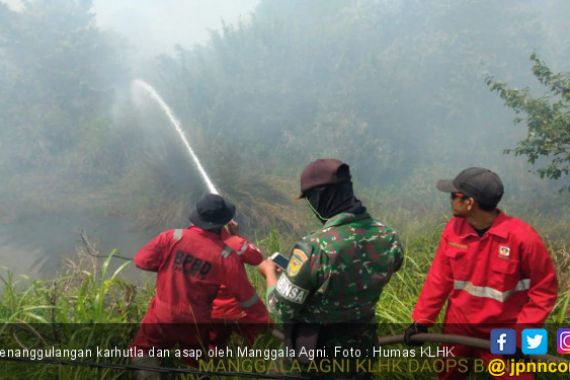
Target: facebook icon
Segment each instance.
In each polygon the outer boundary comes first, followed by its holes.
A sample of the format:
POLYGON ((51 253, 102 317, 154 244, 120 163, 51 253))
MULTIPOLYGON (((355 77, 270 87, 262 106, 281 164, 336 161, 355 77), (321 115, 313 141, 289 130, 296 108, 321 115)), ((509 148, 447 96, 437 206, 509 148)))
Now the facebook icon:
POLYGON ((516 334, 515 330, 511 329, 494 329, 491 331, 490 346, 490 350, 492 354, 497 354, 508 355, 515 354, 516 350, 516 334))

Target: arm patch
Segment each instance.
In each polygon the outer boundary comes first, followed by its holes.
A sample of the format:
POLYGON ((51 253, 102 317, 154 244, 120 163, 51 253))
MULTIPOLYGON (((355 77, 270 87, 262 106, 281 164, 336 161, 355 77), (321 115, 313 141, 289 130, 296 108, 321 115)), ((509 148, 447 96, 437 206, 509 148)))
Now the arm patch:
POLYGON ((303 242, 299 242, 295 244, 291 253, 289 263, 287 267, 287 273, 289 277, 295 277, 299 272, 305 263, 309 260, 309 256, 311 252, 311 247, 303 242))
POLYGON ((307 289, 302 288, 292 283, 288 277, 282 274, 279 279, 275 288, 275 291, 283 298, 289 301, 299 304, 304 304, 305 301, 309 293, 307 289))

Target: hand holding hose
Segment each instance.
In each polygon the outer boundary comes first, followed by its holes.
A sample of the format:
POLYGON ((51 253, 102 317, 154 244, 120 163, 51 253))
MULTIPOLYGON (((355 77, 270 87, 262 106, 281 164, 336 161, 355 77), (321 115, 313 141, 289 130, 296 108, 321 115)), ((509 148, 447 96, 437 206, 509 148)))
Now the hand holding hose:
POLYGON ((404 340, 405 344, 412 346, 421 346, 425 343, 421 342, 417 342, 411 339, 413 335, 420 333, 427 333, 428 331, 428 326, 420 324, 416 322, 414 322, 405 330, 404 335, 404 340))

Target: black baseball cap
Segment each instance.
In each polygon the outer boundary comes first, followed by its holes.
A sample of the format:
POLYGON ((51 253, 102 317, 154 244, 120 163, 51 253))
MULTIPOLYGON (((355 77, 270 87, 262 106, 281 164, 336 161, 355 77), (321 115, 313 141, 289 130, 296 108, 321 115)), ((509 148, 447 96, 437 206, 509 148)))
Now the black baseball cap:
POLYGON ((490 206, 496 206, 502 198, 504 191, 503 183, 497 174, 486 168, 472 167, 462 171, 452 180, 447 179, 439 180, 436 185, 438 189, 443 192, 454 193, 462 193, 469 197, 473 197, 478 203, 490 206))
POLYGON ((317 159, 306 166, 301 175, 300 182, 300 193, 299 198, 305 197, 307 191, 316 187, 330 185, 345 182, 350 182, 351 177, 349 165, 337 159, 317 159))
POLYGON ((235 205, 216 194, 207 194, 198 201, 195 208, 191 213, 189 219, 194 225, 207 230, 219 228, 227 224, 235 215, 235 205))

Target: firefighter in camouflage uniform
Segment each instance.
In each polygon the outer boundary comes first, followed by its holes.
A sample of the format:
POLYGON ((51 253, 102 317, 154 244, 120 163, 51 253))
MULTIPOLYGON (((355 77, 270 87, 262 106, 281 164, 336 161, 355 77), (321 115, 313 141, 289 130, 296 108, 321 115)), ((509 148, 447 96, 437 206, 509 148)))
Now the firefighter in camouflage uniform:
POLYGON ((323 224, 322 228, 306 236, 296 243, 289 255, 289 262, 286 270, 278 277, 278 269, 270 259, 266 260, 257 268, 267 279, 268 306, 271 313, 281 318, 284 323, 286 344, 296 349, 300 347, 323 347, 331 348, 338 344, 344 347, 367 347, 376 344, 375 306, 384 287, 393 273, 400 268, 403 258, 403 247, 395 231, 372 218, 358 199, 354 196, 349 168, 347 164, 335 159, 319 159, 308 165, 301 175, 301 196, 323 224))

